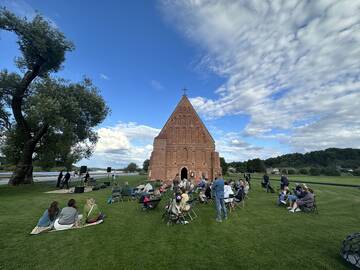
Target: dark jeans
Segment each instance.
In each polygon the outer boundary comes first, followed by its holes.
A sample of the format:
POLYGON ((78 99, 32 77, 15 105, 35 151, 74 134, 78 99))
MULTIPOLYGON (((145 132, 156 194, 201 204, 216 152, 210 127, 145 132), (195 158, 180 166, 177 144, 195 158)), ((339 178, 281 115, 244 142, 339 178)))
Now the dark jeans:
POLYGON ((69 182, 68 184, 69 180, 64 180, 61 186, 61 188, 65 188, 64 187, 66 184, 66 188, 69 189, 69 182))

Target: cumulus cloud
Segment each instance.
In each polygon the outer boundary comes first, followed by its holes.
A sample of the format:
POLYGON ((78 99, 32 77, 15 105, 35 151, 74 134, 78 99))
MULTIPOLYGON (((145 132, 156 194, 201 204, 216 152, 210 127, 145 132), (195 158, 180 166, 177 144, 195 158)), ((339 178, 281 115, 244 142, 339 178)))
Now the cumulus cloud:
POLYGON ((191 101, 200 113, 207 118, 215 118, 238 114, 251 116, 243 132, 247 135, 261 137, 272 137, 290 145, 294 150, 301 151, 320 149, 331 147, 359 147, 360 131, 359 113, 360 99, 360 2, 349 0, 340 1, 334 0, 304 1, 234 1, 230 0, 218 1, 197 0, 179 1, 160 1, 162 10, 168 22, 174 25, 185 37, 199 45, 205 54, 198 65, 225 78, 226 82, 214 90, 218 98, 195 97, 191 101))
POLYGON ((265 159, 271 157, 278 156, 284 153, 274 148, 270 147, 264 147, 251 144, 243 140, 242 135, 236 132, 228 132, 220 136, 215 139, 216 143, 216 148, 220 155, 220 156, 224 157, 227 162, 236 161, 241 161, 250 159, 259 158, 265 159))
POLYGON ((160 132, 160 130, 149 126, 138 124, 133 122, 127 123, 121 122, 113 126, 103 127, 98 129, 99 140, 96 146, 95 152, 89 161, 82 161, 79 163, 87 163, 91 166, 103 167, 112 166, 119 168, 123 167, 131 162, 135 162, 141 167, 144 160, 150 157, 154 137, 160 132))

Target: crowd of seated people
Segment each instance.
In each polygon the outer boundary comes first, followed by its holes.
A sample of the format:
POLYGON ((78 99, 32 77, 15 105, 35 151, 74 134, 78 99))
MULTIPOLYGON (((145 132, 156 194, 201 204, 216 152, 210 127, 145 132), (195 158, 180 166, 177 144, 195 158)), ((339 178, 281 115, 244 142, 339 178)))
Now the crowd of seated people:
MULTIPOLYGON (((234 208, 236 203, 242 202, 248 193, 250 188, 249 183, 245 180, 239 179, 238 181, 234 181, 230 179, 229 181, 225 181, 224 186, 224 200, 226 204, 227 204, 229 208, 234 208)), ((212 197, 212 181, 202 180, 198 184, 197 188, 199 191, 199 201, 202 203, 207 203, 212 197)))
POLYGON ((291 192, 288 185, 283 185, 279 195, 278 201, 278 205, 282 205, 286 206, 290 213, 291 212, 310 211, 314 208, 315 202, 315 198, 314 191, 305 184, 296 184, 294 189, 293 187, 292 192, 291 192))
POLYGON ((76 201, 73 199, 69 200, 66 207, 60 209, 57 201, 52 202, 49 208, 45 210, 43 214, 40 218, 36 226, 30 234, 38 234, 45 231, 56 230, 64 230, 83 226, 87 224, 92 224, 97 222, 101 220, 102 221, 105 216, 103 214, 93 198, 89 198, 91 199, 87 199, 85 206, 84 204, 83 214, 79 214, 79 213, 76 201))

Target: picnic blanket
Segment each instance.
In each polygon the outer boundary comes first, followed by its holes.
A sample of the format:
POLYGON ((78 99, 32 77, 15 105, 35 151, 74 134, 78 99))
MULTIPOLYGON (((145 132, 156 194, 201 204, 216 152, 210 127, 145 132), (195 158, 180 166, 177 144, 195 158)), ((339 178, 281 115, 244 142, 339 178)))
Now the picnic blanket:
POLYGON ((43 232, 54 232, 68 230, 78 229, 83 228, 100 224, 104 221, 103 220, 99 220, 99 221, 93 223, 89 223, 82 226, 74 226, 68 229, 56 230, 52 229, 52 227, 40 227, 36 226, 30 233, 31 235, 35 235, 39 234, 43 232))
MULTIPOLYGON (((75 187, 73 187, 69 189, 58 189, 50 191, 44 192, 44 193, 61 194, 70 194, 74 193, 75 187)), ((92 188, 93 187, 85 187, 84 192, 85 193, 93 191, 92 188)))

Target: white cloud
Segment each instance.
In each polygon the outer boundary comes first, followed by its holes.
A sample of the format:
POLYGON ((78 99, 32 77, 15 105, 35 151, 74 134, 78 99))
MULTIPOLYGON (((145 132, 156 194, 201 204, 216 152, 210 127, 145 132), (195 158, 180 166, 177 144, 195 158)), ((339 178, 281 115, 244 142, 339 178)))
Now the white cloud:
POLYGON ((106 80, 110 80, 110 78, 106 75, 102 73, 99 74, 99 75, 101 79, 106 80))
POLYGON ((278 156, 284 153, 271 147, 264 147, 251 144, 243 140, 241 134, 234 132, 224 133, 220 132, 224 134, 220 136, 216 139, 216 148, 220 155, 225 158, 226 162, 237 161, 242 161, 250 159, 259 158, 265 159, 271 157, 278 156))
POLYGON ((156 80, 151 80, 150 82, 150 86, 155 90, 160 91, 164 89, 163 85, 158 81, 156 80))
POLYGON ((146 158, 149 158, 152 150, 152 145, 154 137, 157 136, 160 131, 159 129, 153 128, 145 125, 141 125, 133 122, 126 123, 120 122, 114 126, 104 127, 98 129, 99 140, 94 153, 90 160, 82 160, 79 164, 87 163, 89 166, 104 167, 111 166, 119 168, 126 166, 129 162, 136 162, 140 167, 146 158))
POLYGON ((260 137, 272 137, 290 145, 294 149, 302 151, 335 147, 359 147, 360 131, 359 113, 360 99, 360 1, 347 0, 291 1, 215 1, 199 0, 175 1, 161 1, 161 5, 168 22, 175 24, 181 33, 197 44, 206 53, 199 65, 225 78, 226 82, 215 91, 219 98, 194 97, 191 101, 205 118, 216 118, 228 115, 241 114, 250 116, 250 120, 245 129, 245 134, 260 137))

